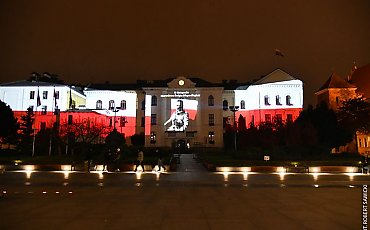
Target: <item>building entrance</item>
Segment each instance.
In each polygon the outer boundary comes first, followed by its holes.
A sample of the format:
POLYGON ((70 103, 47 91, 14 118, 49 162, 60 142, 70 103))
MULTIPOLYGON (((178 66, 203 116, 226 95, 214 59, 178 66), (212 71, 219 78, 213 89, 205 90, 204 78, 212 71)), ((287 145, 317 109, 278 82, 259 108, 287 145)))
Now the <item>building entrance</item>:
POLYGON ((175 148, 175 152, 179 154, 190 154, 190 152, 188 142, 184 139, 179 139, 181 140, 177 140, 175 148))

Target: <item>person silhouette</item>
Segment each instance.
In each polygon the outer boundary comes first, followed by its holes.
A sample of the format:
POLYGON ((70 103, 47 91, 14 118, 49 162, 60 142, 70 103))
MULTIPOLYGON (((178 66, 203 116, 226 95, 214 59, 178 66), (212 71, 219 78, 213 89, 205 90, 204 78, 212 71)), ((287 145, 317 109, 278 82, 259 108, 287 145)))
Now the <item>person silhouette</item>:
POLYGON ((134 171, 136 172, 139 165, 141 165, 143 173, 145 171, 143 163, 144 158, 144 154, 142 150, 140 149, 139 148, 138 153, 137 160, 135 169, 134 171))

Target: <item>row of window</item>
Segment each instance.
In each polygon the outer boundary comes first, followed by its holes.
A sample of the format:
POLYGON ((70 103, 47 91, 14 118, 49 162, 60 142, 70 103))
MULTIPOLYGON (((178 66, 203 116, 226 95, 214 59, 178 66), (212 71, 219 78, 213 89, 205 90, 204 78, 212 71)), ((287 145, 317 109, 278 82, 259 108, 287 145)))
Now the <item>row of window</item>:
MULTIPOLYGON (((282 115, 283 114, 277 114, 274 116, 275 122, 283 122, 282 115)), ((272 122, 272 118, 271 114, 265 114, 265 122, 272 122)), ((287 122, 293 122, 293 115, 291 114, 287 114, 286 121, 287 122)))
MULTIPOLYGON (((281 101, 281 97, 278 95, 276 95, 275 100, 276 105, 282 105, 281 101)), ((291 97, 292 96, 288 95, 286 97, 286 105, 290 106, 294 104, 291 103, 291 97)), ((264 101, 265 105, 271 105, 270 102, 270 98, 267 94, 264 98, 264 101)), ((228 102, 229 101, 225 100, 223 102, 223 110, 227 110, 229 109, 228 102)), ((243 100, 241 100, 240 105, 240 109, 245 109, 245 101, 243 100)))
MULTIPOLYGON (((126 109, 126 100, 121 100, 120 105, 120 107, 116 107, 115 104, 114 100, 110 100, 109 103, 108 108, 112 110, 115 109, 127 110, 126 109)), ((96 105, 96 109, 102 109, 102 102, 101 100, 97 100, 96 105)))
MULTIPOLYGON (((48 91, 43 91, 42 94, 42 99, 48 99, 48 91)), ((34 91, 30 91, 30 97, 28 98, 33 99, 35 99, 35 96, 36 92, 34 91)), ((55 99, 59 99, 59 91, 54 91, 54 97, 55 99)))
MULTIPOLYGON (((291 96, 289 95, 287 95, 285 99, 285 101, 286 105, 290 106, 294 104, 291 103, 291 96)), ((275 98, 275 104, 278 105, 282 105, 281 98, 279 95, 276 95, 275 98)), ((271 105, 270 101, 270 97, 267 95, 264 96, 264 101, 265 105, 271 105)))
MULTIPOLYGON (((208 106, 214 106, 214 98, 211 94, 208 98, 208 106)), ((151 101, 151 106, 157 106, 157 98, 156 96, 152 96, 151 101)), ((120 105, 119 109, 126 110, 126 101, 122 100, 120 104, 120 105)), ((286 105, 290 105, 289 106, 293 105, 291 102, 291 96, 287 94, 286 99, 286 105)), ((109 103, 109 109, 116 109, 114 100, 110 100, 109 103)), ((270 102, 270 98, 267 94, 264 98, 265 105, 271 105, 270 102)), ((278 94, 275 98, 276 104, 277 105, 282 105, 281 100, 281 98, 278 94)), ((99 100, 96 103, 96 109, 102 109, 102 102, 103 101, 99 100)), ((228 101, 224 99, 223 104, 223 109, 226 110, 228 109, 228 101)), ((245 101, 241 99, 240 105, 240 109, 245 109, 245 101)), ((142 105, 140 109, 145 110, 145 101, 142 101, 142 105)))
POLYGON ((360 147, 364 147, 365 148, 369 147, 369 145, 367 139, 368 138, 365 138, 361 139, 363 138, 358 138, 358 146, 360 147))

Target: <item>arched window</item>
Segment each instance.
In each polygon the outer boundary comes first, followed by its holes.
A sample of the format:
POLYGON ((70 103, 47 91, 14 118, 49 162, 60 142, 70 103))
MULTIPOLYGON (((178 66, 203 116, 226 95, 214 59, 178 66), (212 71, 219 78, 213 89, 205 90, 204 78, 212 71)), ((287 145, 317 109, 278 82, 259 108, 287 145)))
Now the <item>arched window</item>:
POLYGON ((281 102, 281 97, 278 95, 276 95, 276 105, 282 105, 281 102))
POLYGON ((223 110, 228 110, 228 102, 229 101, 225 100, 223 102, 223 110))
POLYGON ((96 109, 102 109, 102 101, 100 100, 99 99, 96 103, 96 109))
POLYGON ((109 103, 109 109, 114 109, 115 108, 115 104, 114 100, 110 100, 109 103))
POLYGON ((208 106, 214 106, 214 98, 211 94, 208 98, 208 106))
POLYGON ((120 108, 123 110, 126 110, 126 100, 121 100, 120 108))
POLYGON ((157 97, 156 96, 152 96, 151 102, 151 106, 157 106, 157 97))
POLYGON ((292 105, 291 101, 291 97, 292 96, 288 95, 286 97, 286 105, 292 105))
POLYGON ((243 100, 241 100, 240 105, 240 109, 245 109, 245 101, 243 100))
POLYGON ((270 99, 268 95, 265 95, 264 97, 264 101, 265 105, 270 105, 270 99))

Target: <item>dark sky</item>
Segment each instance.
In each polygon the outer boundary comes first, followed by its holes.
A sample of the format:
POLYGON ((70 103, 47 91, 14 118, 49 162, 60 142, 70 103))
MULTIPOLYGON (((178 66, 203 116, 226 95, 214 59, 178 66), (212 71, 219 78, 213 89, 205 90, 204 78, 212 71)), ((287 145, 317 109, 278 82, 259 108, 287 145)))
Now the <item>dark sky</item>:
POLYGON ((81 83, 110 81, 123 83, 134 82, 138 79, 163 79, 180 75, 198 77, 214 82, 219 82, 223 79, 236 79, 240 81, 248 81, 266 74, 279 67, 304 81, 305 85, 305 103, 315 103, 314 93, 334 71, 344 78, 348 74, 354 61, 360 66, 370 63, 370 0, 334 0, 290 1, 204 0, 167 1, 153 0, 144 1, 136 0, 86 0, 82 1, 74 0, 42 1, 38 0, 12 1, 0 0, 0 43, 1 47, 0 66, 0 82, 26 79, 32 71, 56 73, 67 82, 76 82, 81 83), (285 57, 274 56, 276 47, 284 53, 285 57))

